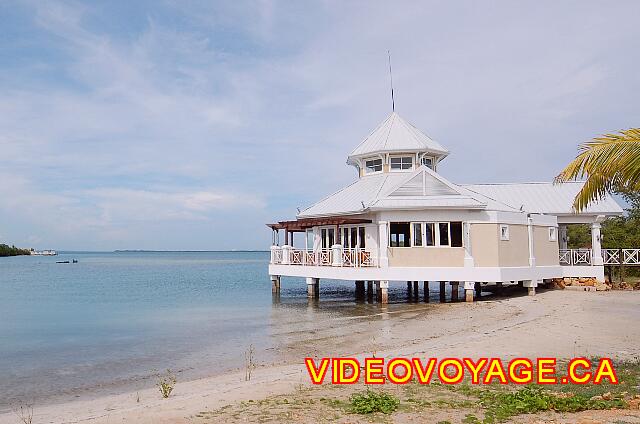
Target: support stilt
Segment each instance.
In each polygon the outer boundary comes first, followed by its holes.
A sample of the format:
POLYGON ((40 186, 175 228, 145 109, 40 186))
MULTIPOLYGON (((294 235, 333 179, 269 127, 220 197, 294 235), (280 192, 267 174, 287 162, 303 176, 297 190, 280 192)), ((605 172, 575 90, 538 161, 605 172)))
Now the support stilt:
POLYGON ((474 286, 475 286, 474 282, 470 281, 465 281, 464 283, 465 297, 465 301, 468 302, 473 302, 474 298, 474 286))
POLYGON ((272 293, 279 293, 280 291, 281 277, 278 275, 273 275, 271 276, 272 288, 272 293))
POLYGON ((474 290, 472 289, 465 289, 465 301, 468 302, 473 302, 473 300, 474 294, 473 296, 474 290))
POLYGON ((380 281, 378 283, 380 290, 380 301, 383 305, 388 303, 388 290, 389 282, 387 281, 380 281))
POLYGON ((380 301, 381 289, 380 290, 381 284, 381 282, 380 281, 376 281, 374 282, 375 286, 376 300, 379 301, 380 301))
POLYGON ((504 289, 503 284, 502 282, 498 282, 496 283, 497 289, 497 294, 499 295, 503 295, 504 289))
POLYGON ((365 281, 363 281, 357 280, 359 281, 355 281, 355 289, 356 299, 360 299, 364 298, 365 294, 365 281))
POLYGON ((429 296, 430 292, 429 287, 429 283, 428 281, 424 281, 423 283, 423 287, 424 299, 426 303, 429 303, 429 296))
POLYGON ((307 285, 307 289, 308 297, 311 298, 318 298, 319 296, 319 278, 307 277, 306 279, 307 285))
POLYGON ((523 286, 527 288, 529 297, 530 296, 534 296, 536 292, 536 288, 538 285, 538 280, 525 280, 527 281, 523 281, 523 286))
POLYGON ((440 302, 443 302, 443 304, 446 300, 446 282, 444 281, 440 281, 440 302))
POLYGON ((480 282, 476 282, 475 285, 475 296, 479 299, 480 299, 482 291, 481 283, 480 282))
POLYGON ((414 297, 416 300, 417 301, 419 297, 419 283, 418 281, 414 281, 413 284, 413 293, 414 297))
POLYGON ((373 296, 373 281, 367 281, 367 296, 368 298, 372 298, 373 296))
POLYGON ((457 282, 450 282, 451 286, 451 301, 453 302, 458 301, 459 286, 459 282, 455 281, 457 282))

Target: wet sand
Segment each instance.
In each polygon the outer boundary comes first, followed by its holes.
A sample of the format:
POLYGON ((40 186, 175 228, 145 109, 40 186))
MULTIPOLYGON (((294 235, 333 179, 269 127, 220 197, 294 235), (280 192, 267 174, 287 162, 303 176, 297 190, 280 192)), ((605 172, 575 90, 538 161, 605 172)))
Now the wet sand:
MULTIPOLYGON (((299 304, 273 308, 272 320, 278 323, 272 335, 279 343, 264 357, 277 358, 275 362, 261 363, 261 358, 256 355, 257 366, 250 382, 244 381, 244 369, 217 376, 190 381, 179 381, 170 399, 162 399, 156 388, 89 399, 34 407, 34 423, 88 422, 93 423, 181 423, 194 422, 196 413, 216 409, 236 402, 292 392, 310 384, 303 363, 304 356, 318 357, 354 355, 362 358, 374 353, 378 356, 414 356, 427 357, 466 356, 470 357, 493 356, 507 359, 517 356, 538 357, 607 356, 623 359, 631 359, 640 356, 640 327, 634 324, 640 319, 640 292, 597 292, 545 291, 534 297, 514 296, 472 303, 423 304, 357 305, 348 313, 344 308, 332 309, 330 303, 299 304), (311 319, 301 319, 306 310, 311 319), (317 314, 324 309, 330 312, 317 314)), ((15 413, 0 414, 0 423, 18 423, 15 413)))

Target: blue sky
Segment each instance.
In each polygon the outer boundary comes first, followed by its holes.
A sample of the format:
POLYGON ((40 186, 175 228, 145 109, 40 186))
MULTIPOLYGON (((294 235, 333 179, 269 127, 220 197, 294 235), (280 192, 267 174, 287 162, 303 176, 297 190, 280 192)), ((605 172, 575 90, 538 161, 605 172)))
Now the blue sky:
POLYGON ((355 171, 344 163, 349 152, 390 113, 386 49, 392 50, 397 112, 453 152, 438 170, 453 182, 548 181, 575 155, 577 144, 599 134, 640 125, 638 114, 640 27, 640 2, 534 1, 307 2, 111 1, 96 2, 0 0, 0 241, 27 247, 66 249, 266 249, 271 236, 264 223, 294 217, 297 207, 303 207, 355 179, 355 171))

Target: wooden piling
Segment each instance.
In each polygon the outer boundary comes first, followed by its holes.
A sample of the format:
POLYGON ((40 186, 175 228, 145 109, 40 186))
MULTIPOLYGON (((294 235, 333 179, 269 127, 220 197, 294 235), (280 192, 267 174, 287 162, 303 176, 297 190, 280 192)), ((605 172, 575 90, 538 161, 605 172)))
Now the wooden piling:
POLYGON ((458 301, 459 286, 459 282, 455 281, 457 282, 450 282, 451 288, 451 301, 453 302, 458 301))

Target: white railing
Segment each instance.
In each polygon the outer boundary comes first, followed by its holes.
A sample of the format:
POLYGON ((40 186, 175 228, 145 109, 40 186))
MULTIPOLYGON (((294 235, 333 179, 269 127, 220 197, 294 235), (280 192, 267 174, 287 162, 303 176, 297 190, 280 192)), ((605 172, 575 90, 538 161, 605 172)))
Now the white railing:
POLYGON ((269 261, 273 264, 278 264, 282 263, 282 249, 280 248, 272 248, 271 251, 271 261, 269 261))
POLYGON ((592 254, 591 249, 560 249, 559 254, 559 261, 560 265, 591 265, 592 254))
POLYGON ((603 259, 605 265, 640 265, 640 249, 602 249, 602 253, 603 259))
MULTIPOLYGON (((283 264, 309 266, 337 266, 334 262, 334 253, 333 249, 322 249, 315 251, 292 248, 283 249, 277 246, 272 246, 271 251, 271 264, 283 264), (289 255, 285 259, 284 255, 289 255)), ((341 261, 338 261, 339 266, 348 267, 372 267, 376 265, 372 253, 355 247, 355 249, 341 249, 341 261)))
MULTIPOLYGON (((602 249, 601 252, 604 265, 640 265, 640 249, 602 249)), ((560 265, 592 265, 592 251, 589 249, 561 249, 559 252, 559 261, 560 265)))
POLYGON ((317 264, 323 266, 331 266, 333 261, 333 253, 332 249, 322 249, 314 253, 317 255, 317 264))
POLYGON ((621 263, 620 260, 620 255, 621 251, 618 249, 602 249, 602 253, 603 261, 604 265, 617 265, 621 263))

